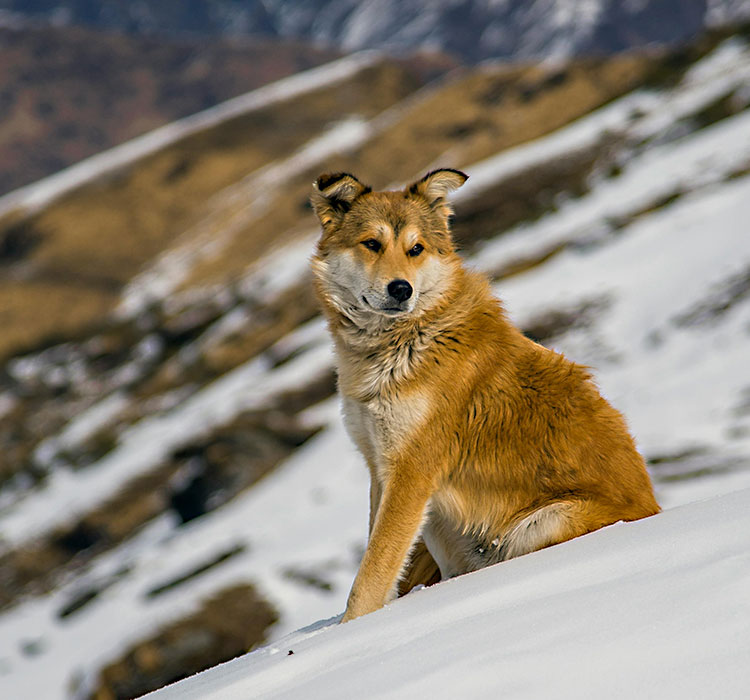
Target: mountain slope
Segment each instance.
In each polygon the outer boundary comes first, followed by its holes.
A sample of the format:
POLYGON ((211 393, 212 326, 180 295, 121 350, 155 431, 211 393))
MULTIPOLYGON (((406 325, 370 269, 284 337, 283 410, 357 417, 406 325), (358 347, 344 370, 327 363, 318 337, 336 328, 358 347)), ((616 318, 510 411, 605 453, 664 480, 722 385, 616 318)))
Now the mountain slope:
POLYGON ((456 1, 412 0, 398 3, 391 0, 319 0, 303 3, 286 0, 243 2, 236 0, 203 0, 186 5, 178 2, 141 2, 136 5, 120 0, 111 0, 93 5, 82 0, 37 1, 31 5, 23 0, 4 0, 0 6, 34 16, 142 33, 189 33, 275 36, 301 38, 349 50, 373 48, 404 52, 420 48, 448 51, 472 61, 494 58, 516 59, 561 58, 590 53, 608 53, 650 44, 683 41, 697 35, 702 29, 750 18, 750 4, 745 0, 654 0, 625 3, 614 0, 595 0, 583 3, 572 0, 486 0, 456 1))
POLYGON ((305 202, 313 176, 326 169, 350 169, 378 188, 404 182, 437 165, 461 166, 472 177, 456 199, 456 235, 468 263, 490 274, 513 319, 532 337, 592 365, 603 392, 625 413, 650 466, 659 499, 665 509, 750 486, 750 419, 746 365, 750 304, 750 248, 744 224, 750 214, 749 47, 741 32, 708 38, 678 52, 575 61, 561 66, 485 66, 424 85, 414 67, 372 55, 356 56, 307 76, 284 82, 167 129, 10 197, 2 231, 43 232, 38 245, 4 264, 1 289, 28 304, 26 314, 5 313, 5 342, 14 328, 28 332, 26 343, 7 344, 0 388, 2 486, 0 490, 0 636, 10 641, 0 656, 0 694, 10 697, 131 696, 191 673, 235 654, 341 611, 364 544, 367 506, 366 471, 345 435, 338 415, 329 338, 309 292, 308 258, 318 231, 305 202), (107 297, 75 276, 63 278, 65 265, 108 280, 107 297), (78 303, 101 302, 101 313, 88 313, 55 297, 75 282, 78 303), (35 302, 26 293, 51 280, 58 285, 35 302), (61 335, 50 340, 40 319, 61 335))
POLYGON ((421 85, 417 73, 393 62, 359 57, 345 60, 324 70, 290 77, 286 82, 265 87, 245 101, 240 97, 227 108, 206 112, 179 125, 171 124, 125 144, 105 156, 89 159, 32 187, 11 193, 0 199, 0 273, 0 302, 11 320, 0 343, 0 355, 39 343, 52 332, 69 333, 88 325, 116 302, 120 289, 142 265, 203 219, 203 212, 213 205, 209 200, 257 168, 302 146, 308 138, 339 118, 337 112, 372 117, 421 85), (210 129, 218 115, 225 121, 221 129, 210 129), (288 125, 284 130, 276 128, 277 120, 288 125), (29 306, 38 308, 38 314, 28 314, 29 306), (19 275, 12 271, 13 264, 24 271, 19 275), (38 210, 54 198, 54 205, 38 210), (127 167, 138 160, 138 168, 127 167))
POLYGON ((269 82, 335 58, 337 52, 276 39, 233 41, 219 37, 209 42, 186 37, 170 40, 105 32, 74 26, 4 26, 0 15, 0 107, 3 123, 0 132, 0 194, 30 183, 103 150, 269 82))

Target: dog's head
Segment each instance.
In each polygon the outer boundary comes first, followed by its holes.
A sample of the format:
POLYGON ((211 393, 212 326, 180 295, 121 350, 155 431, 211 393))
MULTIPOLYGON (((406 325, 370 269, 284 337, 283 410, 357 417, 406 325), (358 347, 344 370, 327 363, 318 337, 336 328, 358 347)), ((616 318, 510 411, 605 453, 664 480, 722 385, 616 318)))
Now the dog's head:
POLYGON ((311 203, 322 225, 322 233, 312 264, 319 290, 329 302, 348 317, 362 319, 372 315, 390 317, 419 313, 431 307, 445 290, 456 263, 453 243, 449 231, 448 220, 452 211, 446 199, 448 193, 460 187, 468 178, 464 173, 449 168, 431 172, 402 191, 374 192, 349 173, 323 174, 315 183, 311 203))

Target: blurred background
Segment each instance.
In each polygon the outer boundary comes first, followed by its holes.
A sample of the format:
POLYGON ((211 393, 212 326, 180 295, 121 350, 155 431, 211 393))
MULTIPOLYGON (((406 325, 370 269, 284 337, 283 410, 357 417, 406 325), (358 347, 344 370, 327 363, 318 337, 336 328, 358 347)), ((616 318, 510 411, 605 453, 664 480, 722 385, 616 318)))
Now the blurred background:
POLYGON ((348 170, 376 188, 397 187, 436 167, 461 167, 471 179, 456 195, 455 239, 468 264, 490 275, 512 318, 530 337, 592 367, 603 393, 626 415, 665 509, 750 485, 750 0, 407 0, 193 0, 0 0, 0 695, 4 698, 132 698, 342 611, 366 539, 367 473, 340 426, 330 346, 310 288, 307 264, 318 230, 307 200, 312 180, 323 171, 348 170))

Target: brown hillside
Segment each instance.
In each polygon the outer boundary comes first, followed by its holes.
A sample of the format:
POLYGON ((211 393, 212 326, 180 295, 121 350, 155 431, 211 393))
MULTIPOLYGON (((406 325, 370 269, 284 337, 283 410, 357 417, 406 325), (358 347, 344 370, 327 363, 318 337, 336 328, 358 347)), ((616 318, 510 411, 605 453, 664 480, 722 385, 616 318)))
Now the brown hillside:
MULTIPOLYGON (((398 107, 398 112, 375 124, 380 127, 362 147, 330 158, 327 162, 301 171, 288 181, 270 207, 271 212, 235 235, 223 251, 204 264, 196 267, 187 285, 206 285, 220 283, 237 276, 258 253, 258 240, 270 240, 295 225, 305 213, 310 183, 322 169, 349 171, 359 174, 377 189, 403 182, 436 165, 463 167, 505 149, 545 134, 630 90, 643 81, 653 68, 652 60, 642 55, 623 55, 604 60, 581 60, 551 71, 538 67, 510 67, 501 65, 455 75, 438 86, 428 88, 398 107)), ((309 229, 315 226, 312 216, 303 219, 309 229)))
POLYGON ((0 342, 0 357, 81 331, 83 327, 97 323, 116 301, 122 287, 129 279, 203 215, 209 198, 263 165, 286 156, 341 116, 355 113, 369 119, 403 98, 420 85, 417 73, 387 61, 363 71, 350 80, 255 111, 188 138, 112 176, 85 186, 26 219, 11 214, 0 225, 0 305, 5 331, 0 342))
POLYGON ((336 54, 331 50, 312 47, 301 43, 254 39, 234 42, 226 39, 206 41, 140 37, 75 27, 46 27, 0 28, 0 195, 46 176, 82 159, 152 129, 298 71, 331 60, 336 54))

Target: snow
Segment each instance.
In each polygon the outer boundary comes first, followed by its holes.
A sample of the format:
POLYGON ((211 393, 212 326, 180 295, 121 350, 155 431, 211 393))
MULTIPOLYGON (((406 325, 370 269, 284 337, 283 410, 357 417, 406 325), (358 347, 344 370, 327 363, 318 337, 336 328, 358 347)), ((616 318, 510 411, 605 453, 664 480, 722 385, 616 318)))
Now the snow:
POLYGON ((273 249, 256 263, 250 266, 240 286, 244 295, 260 302, 268 302, 310 275, 310 258, 319 234, 318 230, 311 230, 293 242, 284 246, 273 249))
POLYGON ((541 698, 672 698, 701 697, 744 698, 750 685, 750 596, 750 491, 744 491, 679 508, 636 523, 617 524, 570 542, 417 591, 383 609, 340 627, 334 620, 295 632, 261 649, 147 696, 156 700, 228 700, 234 698, 391 698, 402 697, 541 698))
POLYGON ((95 155, 40 181, 0 197, 0 216, 16 209, 35 211, 61 196, 84 184, 110 173, 190 135, 236 117, 332 84, 346 80, 358 72, 380 60, 378 52, 364 51, 282 79, 183 119, 173 122, 102 153, 95 155))
MULTIPOLYGON (((0 652, 0 698, 65 698, 72 668, 83 675, 96 669, 168 621, 186 613, 219 588, 251 580, 263 596, 285 614, 276 632, 283 635, 331 612, 340 608, 343 594, 355 573, 368 499, 365 472, 340 423, 311 440, 288 461, 253 488, 228 505, 176 530, 167 515, 157 520, 127 542, 100 558, 83 579, 63 587, 48 597, 23 603, 1 617, 0 636, 9 643, 0 652), (239 545, 246 545, 246 550, 218 567, 158 597, 147 597, 148 592, 239 545), (284 574, 289 568, 317 570, 333 584, 335 594, 296 584, 284 574), (80 612, 60 623, 57 612, 87 586, 104 587, 104 591, 80 612), (44 640, 44 653, 30 657, 22 652, 23 643, 30 639, 44 640), (126 577, 116 576, 124 567, 130 570, 126 577), (3 675, 1 666, 10 667, 12 675, 3 675)), ((335 401, 318 408, 316 418, 331 422, 338 410, 335 401)))
POLYGON ((130 403, 128 398, 124 392, 117 391, 100 400, 88 409, 74 417, 65 426, 59 435, 46 439, 34 450, 34 461, 39 465, 48 464, 58 452, 75 448, 109 424, 121 412, 128 407, 130 403))

